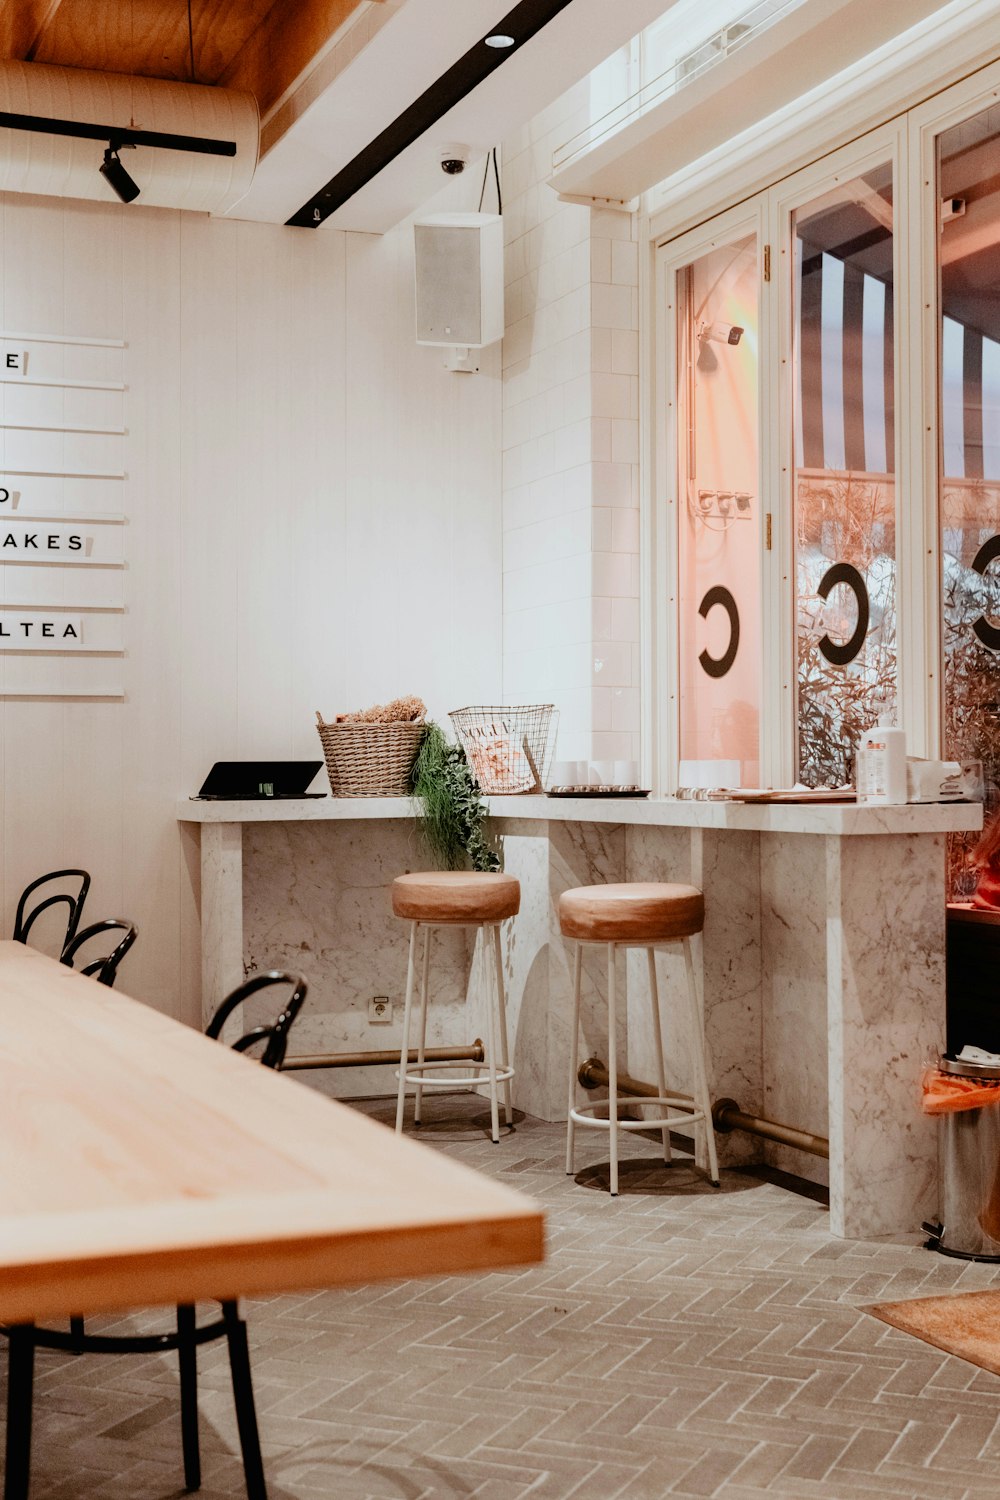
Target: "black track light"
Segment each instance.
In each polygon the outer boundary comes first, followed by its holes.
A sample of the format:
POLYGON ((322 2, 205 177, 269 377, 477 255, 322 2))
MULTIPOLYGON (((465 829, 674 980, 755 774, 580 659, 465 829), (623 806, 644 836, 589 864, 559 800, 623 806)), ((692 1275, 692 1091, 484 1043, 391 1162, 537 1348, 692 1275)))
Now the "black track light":
POLYGON ((118 144, 110 144, 105 151, 103 161, 99 170, 112 189, 122 202, 127 203, 134 201, 140 195, 140 188, 120 161, 118 144))

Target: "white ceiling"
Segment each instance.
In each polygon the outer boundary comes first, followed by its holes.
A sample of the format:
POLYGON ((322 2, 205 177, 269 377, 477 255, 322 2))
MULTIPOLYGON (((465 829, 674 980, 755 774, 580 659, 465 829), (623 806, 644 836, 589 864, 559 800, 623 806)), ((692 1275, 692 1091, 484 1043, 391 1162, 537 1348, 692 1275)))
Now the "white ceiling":
MULTIPOLYGON (((511 0, 405 0, 263 157, 248 195, 229 213, 230 217, 282 224, 443 74, 456 60, 491 31, 511 8, 511 0)), ((382 233, 418 209, 442 187, 439 148, 450 141, 467 143, 476 158, 528 121, 621 46, 671 8, 672 0, 574 0, 433 127, 325 222, 327 227, 382 233)))

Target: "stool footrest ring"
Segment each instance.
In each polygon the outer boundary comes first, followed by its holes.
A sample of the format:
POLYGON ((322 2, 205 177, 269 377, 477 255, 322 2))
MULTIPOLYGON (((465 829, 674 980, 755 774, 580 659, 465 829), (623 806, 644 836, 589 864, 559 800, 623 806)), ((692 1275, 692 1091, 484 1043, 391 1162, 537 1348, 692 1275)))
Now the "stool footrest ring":
MULTIPOLYGON (((619 1107, 631 1107, 635 1105, 669 1107, 683 1110, 683 1113, 672 1115, 668 1118, 631 1120, 619 1116, 617 1122, 619 1128, 625 1130, 647 1130, 661 1128, 665 1125, 681 1131, 708 1118, 703 1110, 691 1109, 689 1101, 681 1101, 667 1097, 638 1099, 629 1096, 619 1100, 619 1107)), ((590 1128, 611 1129, 611 1119, 597 1116, 595 1111, 608 1108, 606 1100, 595 1104, 572 1109, 569 1117, 577 1124, 590 1128)))
MULTIPOLYGON (((474 1064, 482 1072, 472 1077, 449 1077, 434 1078, 425 1076, 426 1072, 454 1068, 461 1064, 454 1062, 427 1062, 423 1064, 410 1064, 403 1076, 404 1082, 429 1088, 475 1087, 489 1082, 488 1063, 474 1064)), ((513 1067, 501 1068, 496 1069, 496 1080, 498 1084, 512 1079, 516 1075, 513 1067)), ((399 1070, 396 1070, 395 1077, 400 1078, 399 1070)))

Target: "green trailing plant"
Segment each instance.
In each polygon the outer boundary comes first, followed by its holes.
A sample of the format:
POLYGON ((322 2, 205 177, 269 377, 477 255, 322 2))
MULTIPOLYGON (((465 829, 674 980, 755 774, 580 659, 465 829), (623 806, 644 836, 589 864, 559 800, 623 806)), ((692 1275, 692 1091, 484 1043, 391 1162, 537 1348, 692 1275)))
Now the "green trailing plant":
POLYGON ((495 872, 501 869, 500 855, 487 837, 485 826, 488 810, 461 746, 449 742, 438 724, 430 722, 418 753, 411 776, 414 797, 422 803, 422 813, 418 818, 418 826, 425 845, 436 864, 445 869, 461 869, 470 862, 474 871, 495 872))

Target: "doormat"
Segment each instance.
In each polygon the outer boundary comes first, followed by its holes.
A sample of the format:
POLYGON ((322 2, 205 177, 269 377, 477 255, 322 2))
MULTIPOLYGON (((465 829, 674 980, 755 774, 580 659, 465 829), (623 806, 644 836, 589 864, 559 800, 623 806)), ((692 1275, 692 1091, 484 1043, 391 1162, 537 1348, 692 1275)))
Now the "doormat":
POLYGON ((946 1352, 957 1356, 1000 1376, 1000 1291, 988 1290, 878 1304, 865 1308, 871 1315, 890 1325, 946 1352))

